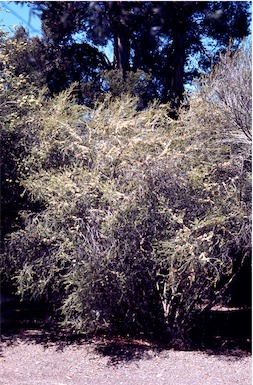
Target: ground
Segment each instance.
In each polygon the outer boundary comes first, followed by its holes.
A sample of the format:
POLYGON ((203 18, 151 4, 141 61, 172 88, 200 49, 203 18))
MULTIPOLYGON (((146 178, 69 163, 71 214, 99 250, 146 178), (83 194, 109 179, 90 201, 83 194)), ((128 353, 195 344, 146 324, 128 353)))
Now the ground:
POLYGON ((236 385, 251 385, 251 357, 249 352, 234 350, 230 352, 198 351, 177 351, 160 347, 146 341, 125 339, 116 339, 106 340, 101 338, 87 342, 82 340, 70 341, 56 340, 43 331, 27 329, 15 336, 2 336, 2 343, 0 359, 0 385, 124 385, 236 385))
POLYGON ((209 338, 184 351, 179 343, 174 349, 161 341, 156 342, 142 338, 131 338, 98 336, 89 340, 64 333, 58 330, 43 327, 43 322, 30 316, 36 314, 29 309, 29 316, 25 318, 25 313, 12 306, 12 312, 2 312, 3 318, 1 332, 0 369, 0 385, 220 385, 248 385, 252 384, 251 369, 251 310, 217 309, 211 312, 209 323, 209 338))

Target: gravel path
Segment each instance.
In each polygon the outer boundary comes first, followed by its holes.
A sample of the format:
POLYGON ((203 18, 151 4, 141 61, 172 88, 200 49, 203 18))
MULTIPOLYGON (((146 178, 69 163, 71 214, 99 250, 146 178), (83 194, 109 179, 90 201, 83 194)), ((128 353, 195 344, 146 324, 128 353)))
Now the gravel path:
POLYGON ((75 344, 61 346, 55 343, 39 343, 34 340, 18 338, 10 343, 3 339, 0 357, 0 385, 7 385, 220 385, 248 385, 252 384, 251 371, 251 356, 247 355, 238 356, 209 354, 198 351, 191 351, 157 350, 146 344, 136 342, 130 346, 113 347, 99 342, 75 344))

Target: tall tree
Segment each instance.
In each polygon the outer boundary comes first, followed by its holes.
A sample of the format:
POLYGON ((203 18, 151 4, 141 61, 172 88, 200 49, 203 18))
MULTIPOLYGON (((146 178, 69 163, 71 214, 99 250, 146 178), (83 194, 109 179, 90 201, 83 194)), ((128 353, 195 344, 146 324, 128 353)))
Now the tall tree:
POLYGON ((200 71, 210 69, 211 61, 216 59, 218 51, 227 47, 231 39, 237 42, 249 34, 250 16, 250 1, 233 1, 229 2, 209 1, 106 1, 57 2, 32 2, 34 7, 41 10, 42 26, 45 37, 61 44, 69 44, 77 34, 82 35, 85 42, 98 47, 105 47, 108 42, 112 42, 114 50, 113 68, 119 70, 124 80, 128 70, 143 70, 151 74, 157 89, 157 94, 163 103, 171 100, 176 109, 183 97, 185 83, 191 81, 200 71), (210 53, 210 45, 216 46, 210 53))
POLYGON ((214 61, 218 51, 228 46, 230 40, 244 38, 249 32, 249 2, 213 2, 174 1, 170 2, 158 2, 157 6, 160 17, 160 36, 165 43, 164 48, 161 52, 162 61, 160 75, 163 87, 162 92, 162 101, 173 100, 176 104, 182 99, 186 78, 186 74, 191 80, 191 72, 193 76, 201 68, 206 70, 211 61, 207 61, 208 53, 207 39, 211 40, 216 45, 216 49, 212 53, 214 61), (198 54, 198 62, 194 69, 187 73, 187 66, 195 54, 198 54))
POLYGON ((126 14, 126 6, 129 3, 124 3, 121 1, 112 1, 108 3, 110 19, 111 28, 113 33, 114 45, 114 68, 118 69, 122 74, 123 79, 125 80, 127 71, 129 67, 130 49, 130 33, 127 21, 125 16, 126 14))
POLYGON ((130 67, 130 53, 132 34, 132 27, 135 16, 133 10, 137 7, 137 2, 121 1, 112 1, 96 2, 90 2, 88 19, 86 19, 87 23, 87 37, 91 39, 92 42, 104 45, 110 40, 113 42, 113 68, 120 71, 124 80, 126 77, 126 73, 130 67))
POLYGON ((113 68, 120 70, 124 79, 129 68, 130 48, 130 32, 131 20, 129 20, 130 10, 132 6, 131 2, 114 1, 100 2, 82 2, 75 1, 71 2, 33 2, 35 7, 41 12, 42 27, 44 38, 55 43, 62 44, 69 44, 73 39, 74 34, 80 32, 80 34, 84 33, 84 39, 89 42, 98 46, 103 46, 107 44, 108 40, 113 40, 114 51, 113 68))

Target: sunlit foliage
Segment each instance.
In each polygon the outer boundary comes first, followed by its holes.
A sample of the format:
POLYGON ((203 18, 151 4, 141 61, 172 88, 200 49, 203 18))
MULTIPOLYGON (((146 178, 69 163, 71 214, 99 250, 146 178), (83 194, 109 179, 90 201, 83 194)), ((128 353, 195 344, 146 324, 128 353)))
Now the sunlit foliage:
MULTIPOLYGON (((5 116, 4 147, 8 153, 8 136, 13 130, 20 133, 18 139, 10 138, 17 148, 17 155, 14 160, 18 184, 29 199, 39 210, 23 208, 19 214, 22 225, 6 236, 2 269, 13 281, 18 293, 23 297, 48 300, 55 308, 55 313, 63 325, 78 332, 93 332, 97 330, 135 332, 152 331, 158 326, 166 328, 172 338, 186 338, 194 315, 224 298, 224 291, 250 255, 251 175, 249 169, 251 145, 248 134, 248 119, 242 128, 233 124, 233 113, 219 97, 219 91, 225 89, 225 82, 233 82, 233 70, 222 83, 223 65, 233 66, 233 60, 226 56, 210 77, 203 78, 200 90, 189 99, 189 110, 182 109, 176 122, 170 118, 170 105, 154 103, 142 111, 138 110, 137 99, 127 94, 113 99, 110 95, 92 109, 76 104, 74 97, 75 85, 50 100, 28 85, 19 77, 15 77, 5 61, 2 73, 1 103, 18 106, 5 116)), ((237 68, 249 76, 250 61, 245 60, 237 68)), ((242 49, 238 56, 238 63, 247 56, 247 51, 242 49)), ((238 88, 238 93, 250 95, 251 90, 238 88)))

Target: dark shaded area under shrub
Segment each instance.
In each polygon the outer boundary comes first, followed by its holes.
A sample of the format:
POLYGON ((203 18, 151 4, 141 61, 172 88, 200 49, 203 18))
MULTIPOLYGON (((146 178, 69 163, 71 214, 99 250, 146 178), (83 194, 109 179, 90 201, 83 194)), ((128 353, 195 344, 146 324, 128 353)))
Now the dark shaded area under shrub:
POLYGON ((15 342, 17 338, 44 344, 56 343, 60 349, 73 343, 81 343, 89 341, 98 341, 97 351, 103 355, 110 356, 113 362, 120 361, 129 361, 133 359, 140 358, 144 355, 147 349, 156 349, 160 350, 173 348, 177 350, 202 350, 212 354, 225 354, 229 355, 242 356, 251 352, 252 318, 252 309, 249 307, 239 308, 225 307, 217 306, 204 314, 202 314, 195 319, 195 325, 189 335, 190 339, 187 342, 172 338, 169 340, 165 332, 157 329, 152 335, 143 333, 135 333, 118 335, 97 333, 97 335, 92 337, 65 332, 53 321, 52 314, 52 309, 45 303, 29 301, 25 300, 21 302, 17 296, 12 295, 5 290, 1 295, 1 333, 2 341, 10 345, 15 342))

